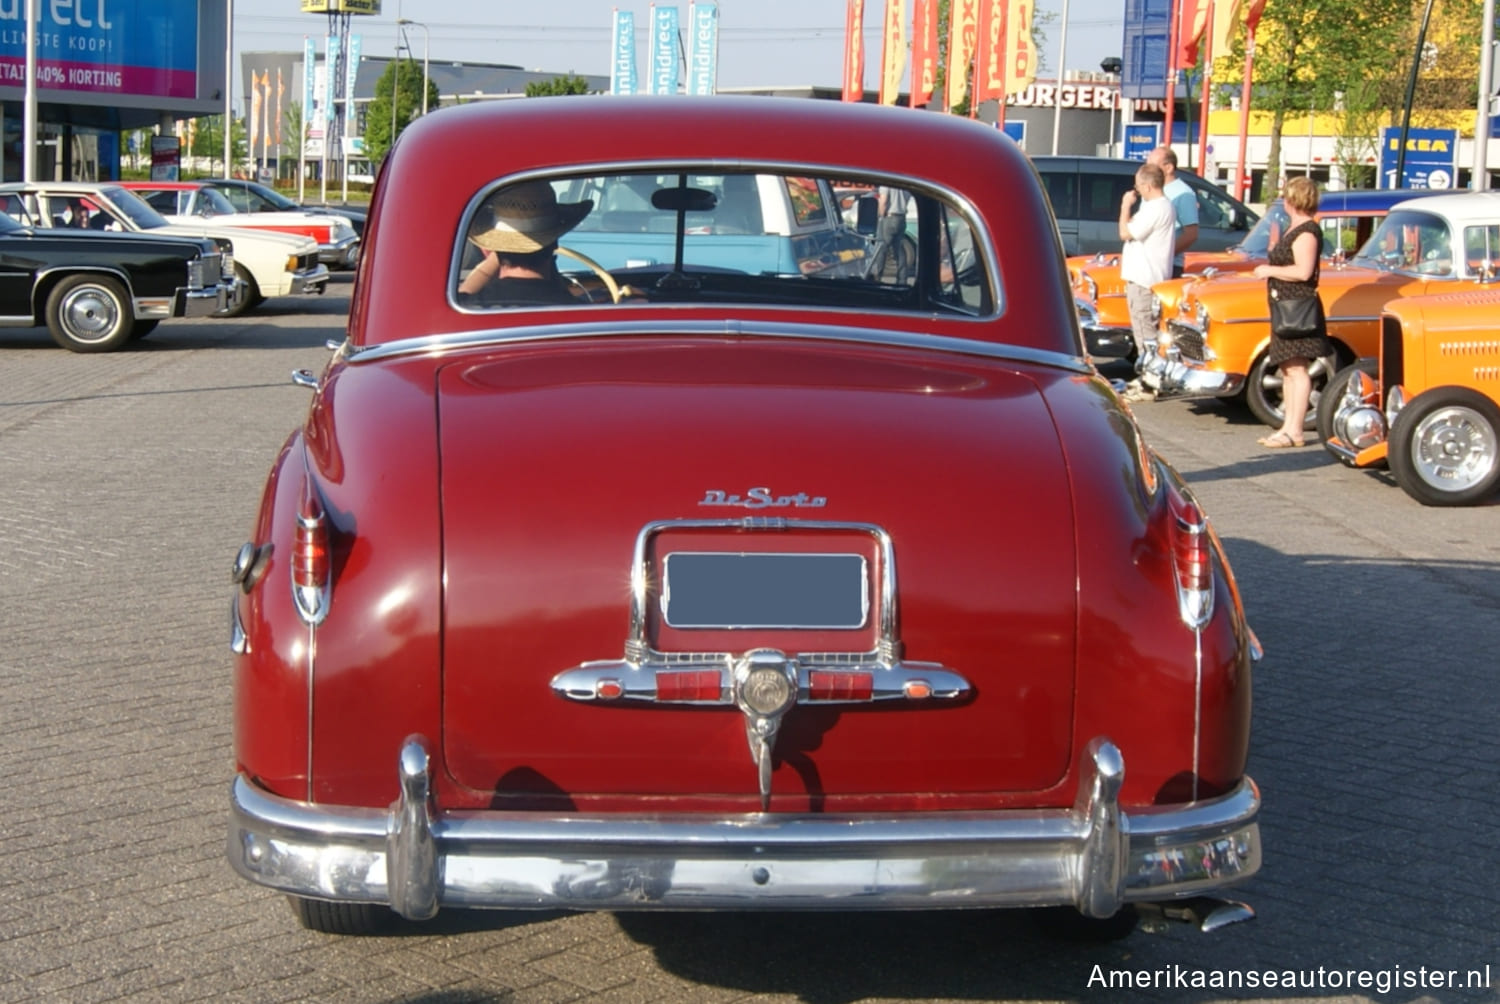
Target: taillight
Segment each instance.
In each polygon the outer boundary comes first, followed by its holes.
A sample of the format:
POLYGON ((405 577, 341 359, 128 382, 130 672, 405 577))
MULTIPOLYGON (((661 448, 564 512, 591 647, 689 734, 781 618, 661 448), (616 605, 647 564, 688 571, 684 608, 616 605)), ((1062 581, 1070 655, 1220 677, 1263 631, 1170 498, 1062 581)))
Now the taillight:
POLYGON ((1174 490, 1168 493, 1170 517, 1170 544, 1181 617, 1187 625, 1196 629, 1206 624, 1212 614, 1213 592, 1212 556, 1207 520, 1198 504, 1189 496, 1174 490))
POLYGON ((657 699, 666 702, 716 703, 723 699, 724 689, 723 676, 719 670, 699 670, 695 671, 658 671, 653 675, 657 699))
POLYGON ((321 500, 310 478, 306 481, 296 521, 295 533, 290 561, 293 592, 299 616, 309 625, 319 624, 326 616, 329 605, 329 586, 331 575, 328 522, 321 500))

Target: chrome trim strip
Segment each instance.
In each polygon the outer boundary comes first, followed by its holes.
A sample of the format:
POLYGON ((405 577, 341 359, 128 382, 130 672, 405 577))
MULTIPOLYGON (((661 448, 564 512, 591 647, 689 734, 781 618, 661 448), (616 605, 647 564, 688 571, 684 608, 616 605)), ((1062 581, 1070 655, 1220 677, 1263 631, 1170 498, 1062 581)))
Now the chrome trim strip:
POLYGON ((1254 875, 1261 863, 1258 789, 1248 777, 1222 798, 1122 812, 1117 800, 1125 766, 1117 748, 1100 736, 1083 752, 1078 802, 1070 809, 874 814, 601 815, 489 811, 431 813, 430 790, 417 780, 435 772, 420 737, 410 737, 400 752, 401 799, 390 809, 319 806, 270 795, 242 774, 233 781, 226 853, 234 870, 249 881, 293 895, 348 902, 387 903, 418 918, 439 906, 521 909, 648 910, 652 909, 829 910, 1072 905, 1093 916, 1106 916, 1123 902, 1169 900, 1224 887, 1254 875))
POLYGON ((449 332, 349 349, 347 360, 353 365, 392 357, 429 352, 439 353, 483 346, 583 338, 664 335, 738 338, 748 336, 839 341, 931 350, 1058 367, 1081 373, 1092 372, 1091 364, 1083 357, 1045 350, 909 331, 893 331, 848 325, 793 323, 717 319, 670 321, 664 320, 642 321, 618 320, 619 314, 612 314, 596 323, 541 324, 467 332, 449 332))

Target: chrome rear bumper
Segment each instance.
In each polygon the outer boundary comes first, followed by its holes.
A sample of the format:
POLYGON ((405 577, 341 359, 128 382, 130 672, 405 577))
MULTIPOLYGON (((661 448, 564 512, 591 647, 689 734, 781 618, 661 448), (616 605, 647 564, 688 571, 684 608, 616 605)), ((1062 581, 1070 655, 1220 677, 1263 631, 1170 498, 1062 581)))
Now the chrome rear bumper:
POLYGON ((1258 790, 1249 777, 1224 797, 1192 803, 1122 812, 1117 802, 1125 765, 1115 745, 1095 739, 1083 758, 1084 781, 1073 809, 893 815, 749 814, 719 817, 676 815, 609 816, 486 811, 435 813, 430 793, 430 761, 422 737, 411 737, 399 754, 401 797, 388 810, 323 806, 273 797, 242 775, 233 782, 227 853, 236 872, 254 882, 292 895, 344 902, 385 903, 410 920, 431 918, 441 906, 470 908, 836 910, 1026 907, 1072 904, 1087 916, 1109 917, 1127 902, 1173 899, 1217 889, 1254 875, 1261 863, 1258 790))

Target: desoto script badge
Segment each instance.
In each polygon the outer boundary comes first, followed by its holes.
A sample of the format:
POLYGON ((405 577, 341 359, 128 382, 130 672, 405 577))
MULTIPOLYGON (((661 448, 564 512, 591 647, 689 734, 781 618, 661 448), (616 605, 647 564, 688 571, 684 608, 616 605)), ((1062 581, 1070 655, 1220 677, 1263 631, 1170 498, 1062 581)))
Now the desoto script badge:
POLYGON ((800 493, 793 495, 774 495, 767 487, 752 487, 743 495, 727 493, 721 490, 708 490, 699 505, 709 507, 735 507, 749 509, 756 509, 780 507, 822 507, 826 505, 826 498, 821 496, 810 496, 805 493, 800 493))

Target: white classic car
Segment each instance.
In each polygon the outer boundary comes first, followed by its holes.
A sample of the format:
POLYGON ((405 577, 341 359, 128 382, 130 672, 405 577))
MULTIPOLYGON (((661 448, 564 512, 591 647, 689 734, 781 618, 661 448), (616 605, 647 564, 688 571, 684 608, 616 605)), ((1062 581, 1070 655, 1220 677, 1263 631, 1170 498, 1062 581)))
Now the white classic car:
POLYGON ((359 238, 349 220, 339 215, 304 209, 241 211, 231 199, 211 185, 202 182, 126 181, 121 186, 139 195, 171 223, 194 223, 209 220, 212 224, 307 236, 318 242, 320 260, 334 268, 353 268, 358 262, 359 238))
POLYGON ((238 316, 270 297, 324 292, 330 273, 319 261, 318 243, 311 238, 201 222, 170 223, 135 194, 115 183, 41 182, 0 184, 7 212, 24 225, 43 227, 69 227, 215 238, 231 241, 236 275, 243 285, 243 292, 230 307, 216 316, 238 316))

